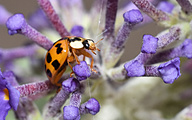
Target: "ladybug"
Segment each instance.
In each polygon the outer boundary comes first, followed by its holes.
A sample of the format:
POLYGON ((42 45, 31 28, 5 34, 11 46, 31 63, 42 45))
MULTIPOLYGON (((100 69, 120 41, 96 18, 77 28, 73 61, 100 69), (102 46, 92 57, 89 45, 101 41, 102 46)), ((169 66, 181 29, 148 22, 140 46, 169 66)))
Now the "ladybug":
POLYGON ((72 63, 77 62, 77 64, 80 64, 80 62, 77 56, 82 55, 83 55, 83 59, 84 61, 86 56, 87 57, 92 58, 90 67, 92 71, 96 72, 93 68, 93 66, 94 60, 92 55, 85 50, 85 49, 89 50, 96 55, 95 50, 101 51, 96 47, 96 45, 100 40, 96 43, 94 43, 94 41, 90 39, 86 39, 81 37, 71 36, 67 36, 64 38, 62 38, 54 43, 53 45, 48 51, 45 58, 45 68, 46 74, 49 79, 53 85, 60 86, 61 86, 61 83, 59 81, 63 73, 64 73, 68 64, 71 69, 72 69, 70 76, 72 76, 73 72, 72 66, 69 64, 72 63))

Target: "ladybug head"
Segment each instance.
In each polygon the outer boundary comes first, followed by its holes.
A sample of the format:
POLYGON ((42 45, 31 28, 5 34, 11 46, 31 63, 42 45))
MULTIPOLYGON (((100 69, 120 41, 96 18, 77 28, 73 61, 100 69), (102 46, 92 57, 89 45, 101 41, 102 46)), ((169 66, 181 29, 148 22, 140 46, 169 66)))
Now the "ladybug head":
POLYGON ((102 40, 103 39, 100 40, 96 43, 93 43, 95 42, 91 39, 87 39, 83 41, 84 48, 85 48, 92 51, 95 55, 97 53, 93 52, 96 50, 100 51, 96 46, 97 43, 102 40))

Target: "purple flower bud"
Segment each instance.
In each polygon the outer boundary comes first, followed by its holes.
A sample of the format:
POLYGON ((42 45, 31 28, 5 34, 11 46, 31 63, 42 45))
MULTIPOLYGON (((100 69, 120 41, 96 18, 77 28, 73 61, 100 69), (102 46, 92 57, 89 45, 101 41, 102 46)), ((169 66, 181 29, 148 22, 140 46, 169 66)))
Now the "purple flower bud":
POLYGON ((85 107, 89 112, 90 114, 94 115, 98 113, 100 109, 100 105, 98 101, 94 98, 92 98, 88 100, 85 107))
POLYGON ((72 35, 80 37, 83 37, 83 33, 84 29, 82 26, 76 25, 72 27, 71 31, 72 35))
POLYGON ((64 116, 63 114, 63 116, 64 120, 80 120, 80 117, 79 108, 78 108, 74 106, 65 106, 63 109, 64 116))
POLYGON ((0 24, 4 25, 9 17, 11 16, 11 12, 10 14, 1 4, 0 6, 0 24))
POLYGON ((141 51, 143 53, 149 53, 153 54, 156 53, 156 50, 158 46, 158 38, 156 38, 150 35, 144 35, 143 38, 143 45, 141 51))
POLYGON ((126 22, 130 23, 131 24, 135 24, 139 23, 143 21, 143 17, 140 11, 136 9, 132 9, 134 10, 131 10, 127 12, 126 11, 123 15, 125 23, 126 22))
POLYGON ((175 6, 171 3, 166 1, 162 1, 162 3, 161 1, 157 7, 159 9, 165 12, 170 13, 171 13, 174 7, 175 6))
POLYGON ((78 80, 72 77, 70 78, 66 79, 68 80, 63 81, 62 85, 63 89, 64 89, 71 93, 72 92, 73 92, 79 88, 80 84, 78 80))
POLYGON ((145 74, 145 70, 144 65, 137 61, 138 60, 134 60, 132 61, 131 61, 125 64, 124 67, 125 68, 127 72, 127 76, 133 77, 138 76, 143 76, 145 74))
POLYGON ((192 57, 192 40, 190 39, 186 39, 182 44, 181 50, 180 51, 182 52, 183 56, 188 57, 186 58, 191 59, 192 57))
POLYGON ((81 61, 80 64, 75 65, 73 68, 73 70, 78 80, 81 80, 79 81, 83 80, 88 79, 86 78, 90 77, 91 73, 89 68, 86 62, 85 61, 81 61))
POLYGON ((161 77, 165 83, 172 84, 174 81, 175 80, 181 75, 180 70, 180 65, 179 67, 180 63, 180 59, 178 57, 176 58, 171 60, 165 63, 159 65, 158 70, 160 74, 161 77))
POLYGON ((52 47, 53 43, 43 35, 37 31, 29 25, 27 23, 23 15, 21 14, 16 14, 12 16, 11 16, 7 21, 6 25, 8 29, 8 33, 11 35, 18 33, 25 35, 27 37, 35 42, 42 47, 48 50, 52 47))
POLYGON ((25 19, 23 15, 24 14, 16 14, 12 16, 11 16, 7 21, 6 25, 8 29, 8 33, 11 35, 13 35, 19 32, 22 28, 26 22, 25 23, 25 19))

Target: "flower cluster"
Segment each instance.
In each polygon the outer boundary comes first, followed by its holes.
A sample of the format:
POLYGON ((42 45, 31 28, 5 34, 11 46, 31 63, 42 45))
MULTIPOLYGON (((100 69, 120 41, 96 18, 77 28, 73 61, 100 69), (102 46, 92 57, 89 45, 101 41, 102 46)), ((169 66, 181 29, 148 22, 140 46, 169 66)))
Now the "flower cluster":
MULTIPOLYGON (((9 35, 19 34, 23 35, 33 42, 32 44, 10 49, 6 49, 0 48, 0 63, 5 72, 0 72, 0 90, 1 100, 0 111, 2 120, 7 116, 9 110, 13 108, 17 119, 54 119, 77 120, 90 118, 89 114, 94 115, 94 119, 110 120, 123 119, 151 120, 164 119, 171 116, 173 120, 180 120, 191 119, 191 105, 178 114, 178 111, 191 103, 192 94, 191 83, 187 80, 192 77, 182 77, 180 73, 191 73, 192 69, 192 61, 183 58, 192 59, 192 36, 191 36, 192 3, 188 0, 171 0, 167 1, 155 0, 132 0, 123 6, 118 6, 118 0, 95 0, 89 12, 84 8, 82 0, 57 0, 53 1, 49 0, 37 0, 39 7, 27 20, 22 13, 17 13, 13 15, 2 6, 0 4, 0 24, 7 27, 9 35), (90 51, 86 48, 86 56, 78 56, 79 61, 74 57, 78 62, 71 65, 73 66, 72 73, 67 69, 59 81, 59 87, 52 84, 53 82, 47 78, 45 74, 43 62, 45 58, 45 53, 51 49, 55 41, 70 36, 89 38, 94 39, 97 45, 95 37, 98 32, 102 33, 98 36, 103 40, 98 43, 98 52, 90 51), (122 55, 126 52, 125 47, 128 40, 131 32, 151 22, 156 22, 159 26, 164 27, 163 31, 156 35, 146 34, 143 35, 143 43, 139 54, 131 60, 124 63, 121 62, 122 55), (42 108, 38 106, 32 101, 41 98, 45 101, 42 114, 38 110, 42 108), (93 60, 87 59, 93 52, 94 66, 92 66, 93 60), (184 100, 188 102, 185 104, 180 105, 184 100), (51 99, 47 100, 47 96, 51 96, 51 99), (170 115, 167 111, 173 111, 170 115), (181 76, 184 80, 180 80, 181 76)), ((51 74, 57 75, 67 67, 69 61, 64 59, 63 64, 59 71, 51 74)), ((67 57, 76 53, 69 51, 67 57)))

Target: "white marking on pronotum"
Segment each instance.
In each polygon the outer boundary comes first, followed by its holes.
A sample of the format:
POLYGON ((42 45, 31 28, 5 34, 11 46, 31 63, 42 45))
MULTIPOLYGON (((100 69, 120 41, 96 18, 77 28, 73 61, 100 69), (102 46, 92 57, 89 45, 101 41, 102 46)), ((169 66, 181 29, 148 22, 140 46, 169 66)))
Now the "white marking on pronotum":
POLYGON ((72 48, 79 49, 84 47, 82 43, 82 41, 73 41, 75 42, 70 42, 70 45, 72 48))

